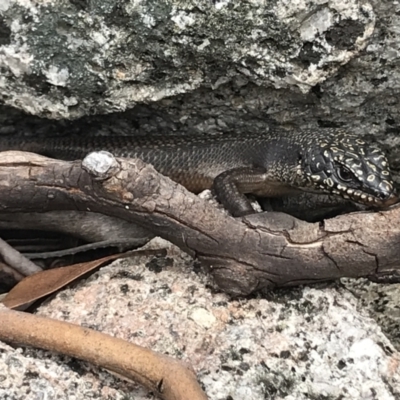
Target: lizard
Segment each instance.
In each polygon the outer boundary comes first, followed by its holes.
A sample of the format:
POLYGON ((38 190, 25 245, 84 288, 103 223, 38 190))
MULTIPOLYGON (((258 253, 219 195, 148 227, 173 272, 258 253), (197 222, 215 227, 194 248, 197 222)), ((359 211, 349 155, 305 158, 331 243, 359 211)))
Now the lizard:
POLYGON ((213 135, 112 136, 47 137, 41 138, 12 137, 0 139, 0 151, 17 150, 33 152, 54 158, 69 160, 83 159, 90 151, 106 150, 118 157, 137 157, 154 166, 156 170, 184 186, 190 191, 198 193, 206 189, 214 188, 217 197, 233 216, 238 217, 255 212, 249 200, 245 195, 249 193, 265 197, 275 197, 290 196, 305 192, 330 195, 375 209, 384 209, 397 202, 398 198, 386 156, 377 144, 367 142, 358 136, 343 129, 330 128, 295 130, 271 129, 263 133, 255 132, 240 134, 235 132, 213 135))

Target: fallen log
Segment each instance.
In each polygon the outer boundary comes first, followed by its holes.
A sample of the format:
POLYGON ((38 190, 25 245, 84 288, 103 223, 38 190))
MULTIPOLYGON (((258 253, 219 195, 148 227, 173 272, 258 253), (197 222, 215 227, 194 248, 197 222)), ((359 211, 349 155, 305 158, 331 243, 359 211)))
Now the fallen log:
POLYGON ((388 211, 374 212, 361 212, 344 215, 318 223, 308 223, 282 213, 259 213, 239 219, 234 219, 163 175, 157 173, 153 167, 137 159, 115 158, 107 152, 91 153, 82 161, 68 162, 50 159, 30 153, 16 152, 3 152, 0 163, 0 212, 43 212, 59 210, 91 211, 135 223, 170 241, 201 261, 212 275, 221 289, 233 295, 247 295, 257 290, 330 280, 342 277, 372 277, 376 280, 399 276, 400 236, 400 207, 394 207, 388 211))

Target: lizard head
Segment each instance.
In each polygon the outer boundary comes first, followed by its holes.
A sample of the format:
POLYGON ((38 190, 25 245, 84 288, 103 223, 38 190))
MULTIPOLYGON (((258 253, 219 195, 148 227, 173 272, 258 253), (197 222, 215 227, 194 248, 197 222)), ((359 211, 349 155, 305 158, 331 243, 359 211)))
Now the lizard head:
POLYGON ((321 142, 311 144, 307 153, 301 163, 310 187, 322 192, 340 196, 360 204, 380 208, 384 208, 396 203, 399 199, 395 190, 387 159, 383 151, 375 144, 368 143, 354 135, 350 135, 341 131, 337 131, 333 134, 328 134, 321 142))

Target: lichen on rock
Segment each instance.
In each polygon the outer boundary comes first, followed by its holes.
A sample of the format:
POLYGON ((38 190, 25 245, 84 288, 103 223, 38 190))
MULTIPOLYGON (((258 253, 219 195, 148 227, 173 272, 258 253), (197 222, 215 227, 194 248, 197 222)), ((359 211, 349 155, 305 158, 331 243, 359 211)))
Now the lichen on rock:
POLYGON ((354 1, 300 2, 216 1, 167 1, 161 0, 80 2, 76 1, 19 1, 8 0, 0 7, 0 66, 1 70, 0 91, 4 103, 42 117, 59 118, 74 118, 88 114, 121 111, 133 107, 136 103, 153 102, 182 93, 189 93, 198 88, 208 88, 240 78, 264 87, 285 88, 296 87, 305 92, 315 85, 324 81, 365 48, 374 29, 374 12, 368 3, 354 1))

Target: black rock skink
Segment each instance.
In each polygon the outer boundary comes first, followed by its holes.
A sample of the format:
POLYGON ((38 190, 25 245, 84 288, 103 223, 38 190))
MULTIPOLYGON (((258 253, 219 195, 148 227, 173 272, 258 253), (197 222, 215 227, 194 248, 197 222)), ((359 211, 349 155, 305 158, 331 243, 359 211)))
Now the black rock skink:
POLYGON ((335 195, 358 203, 377 208, 384 208, 398 201, 385 153, 375 144, 370 144, 356 136, 340 129, 295 130, 289 131, 272 129, 264 133, 250 133, 243 135, 232 133, 209 136, 148 136, 144 137, 130 136, 55 137, 38 139, 16 138, 4 138, 0 140, 0 150, 21 150, 33 152, 60 159, 69 160, 81 159, 91 151, 106 150, 117 156, 126 157, 137 157, 151 164, 161 173, 183 185, 189 190, 196 193, 213 186, 220 201, 236 216, 244 215, 254 212, 244 193, 250 193, 265 197, 278 197, 286 195, 294 195, 302 191, 335 195))

